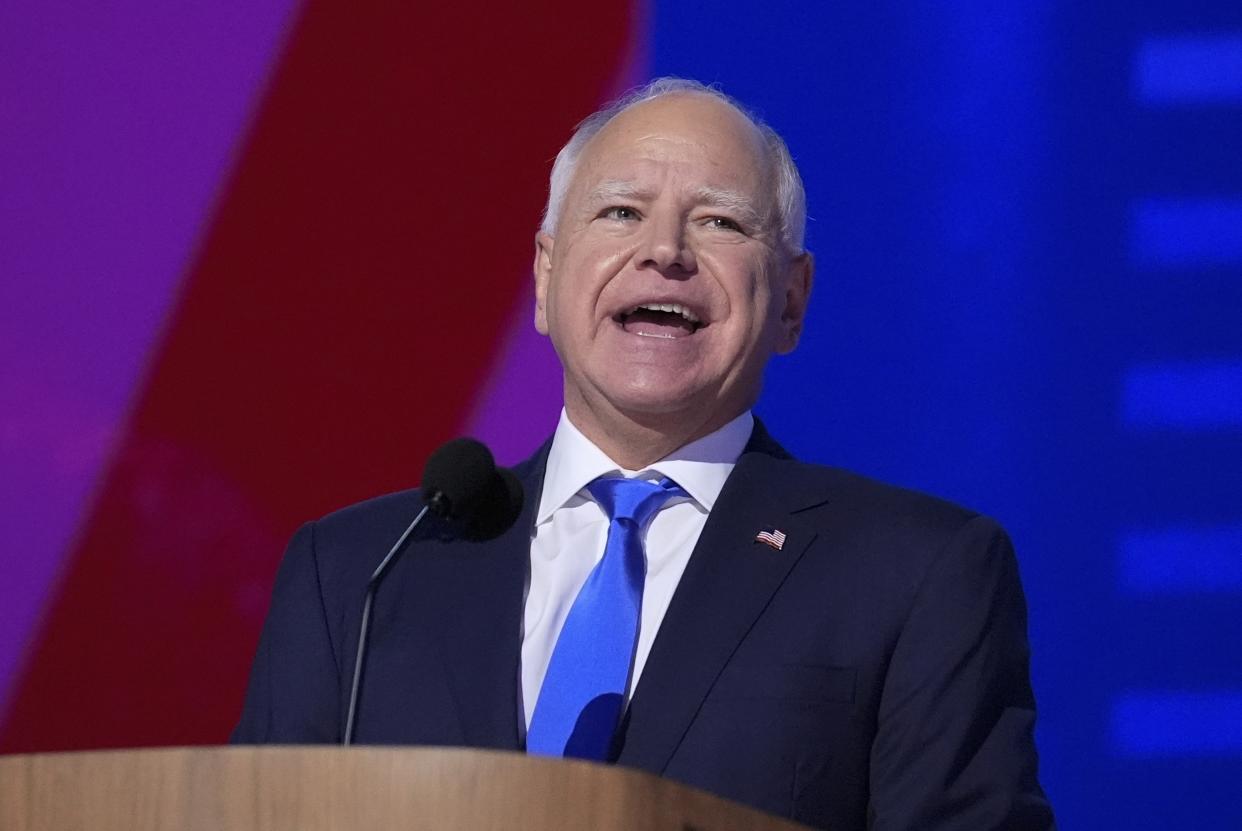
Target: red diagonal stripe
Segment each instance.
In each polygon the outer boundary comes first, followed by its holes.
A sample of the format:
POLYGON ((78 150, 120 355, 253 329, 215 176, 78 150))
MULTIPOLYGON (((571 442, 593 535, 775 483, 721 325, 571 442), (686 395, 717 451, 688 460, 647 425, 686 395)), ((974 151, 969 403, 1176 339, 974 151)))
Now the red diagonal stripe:
POLYGON ((429 449, 455 433, 527 272, 549 162, 574 122, 603 96, 630 35, 628 5, 557 2, 498 4, 360 4, 334 0, 306 6, 136 408, 123 449, 108 475, 0 737, 4 751, 223 741, 232 725, 280 548, 297 523, 350 501, 412 484, 429 449))

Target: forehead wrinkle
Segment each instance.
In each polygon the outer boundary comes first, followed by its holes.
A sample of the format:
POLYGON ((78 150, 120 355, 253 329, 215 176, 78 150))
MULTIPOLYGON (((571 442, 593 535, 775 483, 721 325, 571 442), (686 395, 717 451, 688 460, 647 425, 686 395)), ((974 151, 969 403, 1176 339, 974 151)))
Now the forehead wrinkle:
POLYGON ((593 187, 588 195, 588 200, 592 203, 614 199, 638 199, 651 197, 654 193, 648 188, 642 187, 632 180, 617 179, 603 180, 593 187))

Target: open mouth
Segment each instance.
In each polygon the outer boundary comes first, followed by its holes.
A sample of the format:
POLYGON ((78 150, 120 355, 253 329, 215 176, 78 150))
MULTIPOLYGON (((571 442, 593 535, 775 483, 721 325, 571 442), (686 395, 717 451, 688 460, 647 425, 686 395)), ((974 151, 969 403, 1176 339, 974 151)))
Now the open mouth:
POLYGON ((666 338, 676 338, 690 336, 707 325, 692 311, 684 305, 676 303, 643 303, 613 317, 626 333, 647 337, 666 338))

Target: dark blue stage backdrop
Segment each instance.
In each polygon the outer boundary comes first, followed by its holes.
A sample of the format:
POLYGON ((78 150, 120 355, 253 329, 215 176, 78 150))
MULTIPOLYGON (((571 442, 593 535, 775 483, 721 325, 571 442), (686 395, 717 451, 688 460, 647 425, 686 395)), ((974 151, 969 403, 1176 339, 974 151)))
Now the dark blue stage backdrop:
POLYGON ((754 103, 788 139, 811 192, 809 246, 818 259, 816 295, 804 345, 771 368, 760 414, 797 454, 951 497, 999 517, 1016 539, 1029 599, 1043 777, 1064 828, 1242 828, 1242 4, 1223 2, 1049 4, 968 0, 827 4, 771 0, 739 4, 656 2, 653 22, 652 73, 701 76, 754 103))

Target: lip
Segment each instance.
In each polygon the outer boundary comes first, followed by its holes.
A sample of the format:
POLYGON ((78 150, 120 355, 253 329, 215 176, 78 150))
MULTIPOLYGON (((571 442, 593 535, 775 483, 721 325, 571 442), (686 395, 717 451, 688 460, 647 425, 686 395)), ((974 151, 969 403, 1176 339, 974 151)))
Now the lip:
POLYGON ((638 338, 646 342, 659 343, 672 343, 691 339, 699 330, 680 336, 655 334, 630 331, 625 328, 623 323, 616 319, 610 321, 612 327, 621 335, 631 338, 638 338))
POLYGON ((650 304, 674 304, 682 306, 697 318, 695 333, 708 327, 712 322, 703 305, 696 301, 688 298, 670 295, 659 294, 655 295, 637 297, 613 309, 607 317, 620 326, 622 317, 634 311, 637 307, 650 304))
POLYGON ((615 343, 619 346, 623 343, 628 343, 634 348, 663 350, 685 348, 700 341, 696 336, 700 334, 705 327, 701 326, 692 332, 680 336, 674 335, 664 335, 627 330, 617 315, 607 321, 608 328, 624 340, 615 343))

